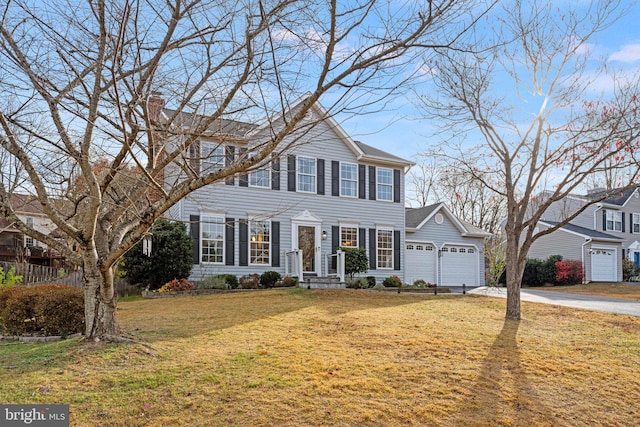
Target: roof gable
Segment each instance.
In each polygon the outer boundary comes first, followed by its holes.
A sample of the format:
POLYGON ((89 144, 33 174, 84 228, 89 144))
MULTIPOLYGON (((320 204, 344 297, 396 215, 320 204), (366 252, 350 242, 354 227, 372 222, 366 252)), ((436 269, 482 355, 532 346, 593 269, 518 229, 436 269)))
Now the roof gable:
POLYGON ((440 212, 446 216, 462 235, 480 237, 489 237, 491 234, 462 221, 449 210, 443 203, 440 202, 435 204, 419 208, 406 208, 405 215, 405 224, 408 229, 420 229, 440 212))

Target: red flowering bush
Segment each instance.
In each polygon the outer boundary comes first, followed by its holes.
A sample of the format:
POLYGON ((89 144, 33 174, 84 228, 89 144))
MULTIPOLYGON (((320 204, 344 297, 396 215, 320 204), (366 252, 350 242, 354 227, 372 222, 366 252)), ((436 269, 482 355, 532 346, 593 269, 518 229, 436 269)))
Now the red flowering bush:
POLYGON ((194 283, 189 282, 185 277, 181 279, 174 279, 166 283, 160 288, 159 287, 158 292, 166 292, 181 291, 185 291, 195 289, 194 283))
POLYGON ((581 261, 573 260, 568 260, 564 261, 559 261, 555 262, 556 273, 555 284, 562 286, 573 285, 582 283, 584 278, 584 271, 581 261))

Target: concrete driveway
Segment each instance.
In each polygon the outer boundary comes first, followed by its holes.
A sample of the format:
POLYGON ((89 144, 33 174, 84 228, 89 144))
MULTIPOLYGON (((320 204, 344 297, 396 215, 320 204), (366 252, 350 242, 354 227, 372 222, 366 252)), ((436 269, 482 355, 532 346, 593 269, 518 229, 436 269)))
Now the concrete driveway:
MULTIPOLYGON (((597 311, 640 317, 640 301, 636 301, 596 296, 574 294, 541 290, 521 289, 521 300, 525 301, 558 305, 583 309, 597 311)), ((479 287, 468 291, 469 294, 477 294, 489 296, 506 298, 506 288, 502 287, 479 287)))

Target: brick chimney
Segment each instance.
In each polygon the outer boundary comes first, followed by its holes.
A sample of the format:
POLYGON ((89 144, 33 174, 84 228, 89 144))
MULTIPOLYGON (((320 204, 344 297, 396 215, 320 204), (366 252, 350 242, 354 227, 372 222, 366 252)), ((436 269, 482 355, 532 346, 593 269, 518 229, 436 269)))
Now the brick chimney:
POLYGON ((163 108, 164 108, 165 102, 161 95, 161 92, 153 91, 147 100, 147 109, 151 122, 159 122, 160 114, 163 108))

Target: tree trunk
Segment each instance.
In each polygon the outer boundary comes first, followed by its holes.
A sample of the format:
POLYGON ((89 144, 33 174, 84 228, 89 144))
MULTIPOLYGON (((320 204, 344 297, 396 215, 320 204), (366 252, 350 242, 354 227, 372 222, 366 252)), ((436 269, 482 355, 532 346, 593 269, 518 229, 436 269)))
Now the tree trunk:
POLYGON ((98 267, 89 263, 85 263, 85 268, 83 280, 84 284, 85 308, 85 338, 95 340, 99 340, 104 337, 112 336, 117 336, 120 332, 116 316, 117 302, 117 296, 114 290, 114 278, 110 270, 105 272, 101 272, 98 267))
POLYGON ((519 242, 515 235, 508 235, 516 233, 507 233, 506 272, 507 298, 506 314, 506 320, 513 320, 517 321, 521 320, 521 296, 520 294, 521 282, 525 264, 520 261, 520 253, 519 242))

